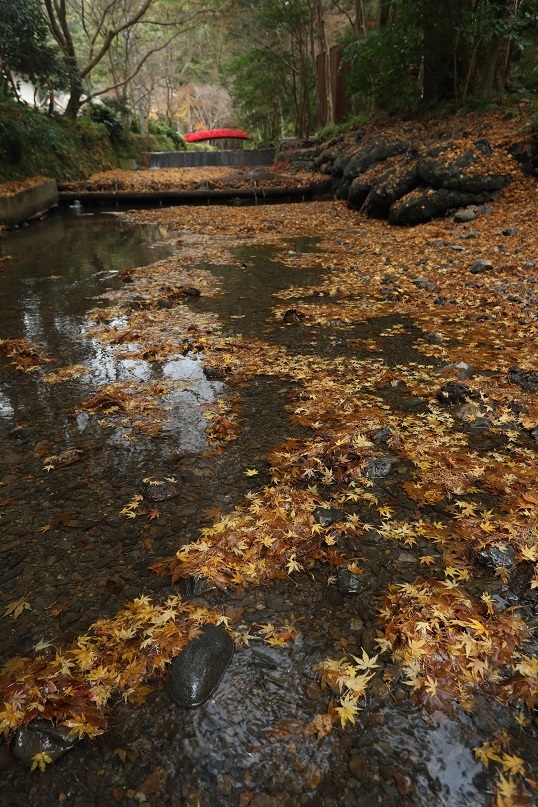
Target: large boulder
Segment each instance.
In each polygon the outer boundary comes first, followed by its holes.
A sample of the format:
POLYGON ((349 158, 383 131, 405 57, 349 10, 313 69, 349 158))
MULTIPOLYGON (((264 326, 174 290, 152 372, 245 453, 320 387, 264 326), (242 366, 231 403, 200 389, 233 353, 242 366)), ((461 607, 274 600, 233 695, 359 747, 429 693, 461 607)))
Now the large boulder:
POLYGON ((474 194, 498 191, 508 184, 509 178, 498 173, 492 159, 492 150, 486 140, 477 142, 471 149, 464 150, 454 142, 441 145, 429 150, 418 159, 417 166, 417 174, 421 183, 430 186, 474 194))
POLYGON ((386 218, 392 205, 399 199, 414 189, 419 183, 416 162, 416 153, 411 152, 388 160, 383 165, 383 169, 373 181, 364 205, 364 210, 368 216, 376 218, 386 218))
POLYGON ((445 215, 449 209, 482 204, 493 198, 491 193, 474 194, 456 191, 445 188, 426 188, 422 186, 405 195, 391 206, 389 213, 389 223, 395 225, 414 225, 429 221, 433 218, 445 215))

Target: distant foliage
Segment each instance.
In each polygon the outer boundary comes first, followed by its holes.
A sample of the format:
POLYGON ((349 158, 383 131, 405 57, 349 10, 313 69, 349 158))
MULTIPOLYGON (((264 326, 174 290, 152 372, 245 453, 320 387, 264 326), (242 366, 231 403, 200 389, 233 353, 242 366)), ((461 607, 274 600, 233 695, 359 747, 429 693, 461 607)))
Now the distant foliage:
POLYGON ((149 121, 148 128, 149 133, 167 141, 172 145, 171 150, 179 151, 186 150, 186 143, 184 137, 176 130, 159 121, 149 121))
POLYGON ((119 113, 114 107, 114 102, 106 99, 101 104, 93 103, 89 105, 90 116, 92 120, 105 126, 111 140, 120 141, 125 134, 125 128, 119 113))
POLYGON ((49 32, 46 21, 40 9, 40 5, 33 0, 0 0, 0 91, 2 95, 15 94, 17 89, 13 74, 17 74, 38 83, 48 85, 53 84, 57 88, 65 88, 67 81, 68 71, 59 51, 49 43, 49 32))
POLYGON ((448 101, 465 104, 468 99, 486 99, 516 89, 514 79, 538 86, 536 62, 538 25, 538 0, 522 0, 518 3, 495 0, 477 0, 471 4, 466 0, 393 0, 387 20, 364 35, 349 34, 344 41, 344 61, 348 77, 348 86, 357 108, 384 109, 390 112, 407 110, 422 102, 433 104, 448 101))

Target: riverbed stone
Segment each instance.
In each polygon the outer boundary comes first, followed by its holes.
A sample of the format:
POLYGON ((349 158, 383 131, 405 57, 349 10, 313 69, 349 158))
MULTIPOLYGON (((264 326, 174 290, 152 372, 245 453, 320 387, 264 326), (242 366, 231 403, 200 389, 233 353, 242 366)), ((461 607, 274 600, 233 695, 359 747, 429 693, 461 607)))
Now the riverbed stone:
POLYGON ((322 527, 328 527, 344 518, 344 512, 334 508, 325 508, 319 507, 314 509, 313 514, 314 520, 322 527))
POLYGON ((379 456, 377 457, 371 457, 366 460, 363 473, 365 477, 369 479, 384 478, 388 476, 391 470, 393 464, 397 463, 397 458, 392 456, 379 456))
POLYGON ((471 274, 482 274, 490 271, 493 269, 493 265, 491 261, 486 259, 477 259, 471 264, 470 271, 471 274))
POLYGON ((209 624, 202 629, 201 634, 190 642, 173 660, 170 665, 166 680, 166 690, 173 701, 182 708, 196 707, 205 702, 215 691, 232 659, 234 648, 233 642, 229 635, 223 627, 209 624))
POLYGON ((16 732, 12 746, 13 755, 29 766, 37 753, 46 753, 53 763, 77 743, 79 738, 75 735, 69 735, 70 729, 64 726, 55 726, 52 722, 42 719, 37 719, 25 726, 20 727, 16 732))
POLYGON ((463 209, 456 212, 454 216, 454 222, 459 223, 464 223, 474 221, 476 218, 476 213, 472 210, 467 209, 463 209))
POLYGON ((345 568, 339 570, 337 577, 336 585, 339 592, 346 597, 355 596, 369 587, 366 585, 362 575, 356 574, 345 568))
POLYGON ((438 390, 436 397, 441 404, 447 405, 460 404, 464 403, 475 396, 469 387, 457 381, 450 381, 438 390))
POLYGON ((534 371, 526 371, 516 366, 509 369, 508 374, 508 379, 510 383, 520 386, 524 391, 534 393, 538 391, 538 372, 534 371))
POLYGON ((146 478, 142 485, 142 493, 145 499, 155 502, 163 501, 177 497, 183 492, 183 487, 177 477, 173 476, 168 477, 162 476, 152 476, 146 478))
POLYGON ((491 568, 503 567, 508 569, 513 567, 516 562, 515 552, 511 546, 498 546, 494 545, 483 549, 477 554, 477 561, 482 565, 491 568))

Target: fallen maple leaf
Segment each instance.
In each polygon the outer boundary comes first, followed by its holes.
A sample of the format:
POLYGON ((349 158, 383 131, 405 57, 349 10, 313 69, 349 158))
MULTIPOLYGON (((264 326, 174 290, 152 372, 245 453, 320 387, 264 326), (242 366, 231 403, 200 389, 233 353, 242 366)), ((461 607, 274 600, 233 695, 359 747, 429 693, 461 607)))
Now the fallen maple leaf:
POLYGON ((31 610, 30 604, 22 596, 21 598, 13 602, 6 607, 3 617, 11 616, 11 618, 15 620, 27 609, 31 610))

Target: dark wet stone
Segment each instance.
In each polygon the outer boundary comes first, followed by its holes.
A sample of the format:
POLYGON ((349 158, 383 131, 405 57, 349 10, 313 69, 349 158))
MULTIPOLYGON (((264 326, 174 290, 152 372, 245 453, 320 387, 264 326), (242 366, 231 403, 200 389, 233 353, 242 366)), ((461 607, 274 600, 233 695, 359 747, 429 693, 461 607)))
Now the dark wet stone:
POLYGON ((305 319, 305 315, 296 308, 291 308, 283 313, 282 318, 283 322, 287 324, 299 324, 305 319))
POLYGON ((490 568, 495 568, 499 567, 510 568, 515 565, 516 561, 515 551, 509 546, 502 548, 498 546, 490 546, 480 551, 477 556, 477 560, 480 564, 490 568))
POLYGON ((170 477, 149 477, 142 483, 142 493, 145 498, 154 502, 158 502, 174 498, 178 496, 183 492, 183 488, 178 479, 172 476, 170 477))
POLYGON ((453 416, 455 420, 464 423, 476 418, 480 416, 481 411, 475 404, 471 403, 464 403, 454 411, 453 416))
POLYGON ((354 179, 349 188, 347 200, 350 206, 356 209, 360 209, 366 200, 371 188, 371 180, 367 177, 360 176, 354 179))
POLYGON ((338 590, 343 596, 347 597, 356 595, 368 588, 368 582, 363 577, 363 575, 354 574, 354 573, 345 568, 341 568, 338 573, 336 584, 338 590))
POLYGON ((509 382, 517 385, 527 392, 538 392, 538 373, 534 371, 525 371, 517 367, 511 367, 508 372, 508 378, 509 382))
POLYGON ((437 283, 431 281, 424 277, 420 277, 413 280, 412 282, 416 287, 426 291, 437 293, 440 292, 440 288, 437 283))
POLYGON ((490 260, 484 259, 477 259, 471 264, 470 271, 473 274, 478 274, 485 273, 493 269, 493 265, 490 260))
POLYGON ((221 380, 225 378, 226 373, 223 368, 217 367, 207 366, 209 367, 204 367, 204 374, 208 380, 221 380))
POLYGON ((177 585, 182 598, 190 598, 202 595, 215 588, 209 584, 208 581, 203 578, 198 578, 190 574, 188 578, 178 580, 177 585))
POLYGON ((341 510, 330 508, 317 507, 313 512, 314 520, 323 527, 328 527, 344 518, 344 514, 341 510))
POLYGON ((335 606, 342 606, 345 601, 344 597, 337 588, 333 586, 328 586, 326 593, 326 600, 330 605, 335 606))
POLYGON ((475 147, 480 151, 484 153, 489 155, 493 154, 493 149, 490 143, 485 137, 475 142, 475 147))
POLYGON ((416 157, 409 154, 400 156, 389 161, 386 168, 373 181, 363 209, 369 217, 380 218, 386 218, 393 203, 416 187, 418 183, 416 168, 416 157))
POLYGON ((372 442, 377 443, 385 442, 389 440, 392 436, 392 432, 391 428, 387 426, 379 431, 371 438, 372 442))
POLYGON ((402 197, 391 206, 389 214, 389 223, 401 226, 414 225, 429 221, 433 218, 445 215, 449 209, 466 206, 472 204, 479 204, 491 198, 491 194, 486 192, 482 193, 476 193, 449 189, 445 187, 435 188, 426 188, 422 186, 402 197))
MULTIPOLYGON (((509 178, 495 173, 494 171, 488 172, 487 166, 481 165, 480 155, 475 152, 484 153, 483 149, 476 147, 454 158, 453 149, 450 144, 444 144, 431 149, 420 157, 417 166, 419 177, 426 184, 435 188, 441 188, 462 193, 473 194, 490 193, 500 190, 508 184, 509 178)), ((455 204, 454 207, 464 207, 473 202, 465 202, 461 204, 455 204)))
POLYGON ((470 210, 458 210, 454 216, 454 221, 458 223, 465 222, 470 222, 476 220, 476 215, 474 211, 470 210))
POLYGON ((389 456, 381 456, 379 457, 372 457, 367 459, 364 468, 363 474, 367 479, 383 478, 387 477, 391 470, 393 464, 397 462, 397 458, 389 456))
MULTIPOLYGON (((524 561, 517 564, 511 573, 511 588, 513 592, 517 597, 524 598, 533 603, 533 607, 538 607, 538 594, 536 590, 531 587, 535 572, 535 568, 533 563, 528 561, 524 561)), ((536 646, 536 640, 532 643, 536 646)), ((530 653, 530 647, 526 650, 530 653)))
POLYGON ((222 678, 233 656, 234 646, 232 639, 223 627, 209 624, 203 628, 200 636, 192 640, 171 663, 169 669, 166 680, 166 690, 173 701, 182 708, 188 708, 201 705, 213 694, 222 678))
POLYGON ((514 235, 518 233, 518 227, 514 226, 513 227, 509 227, 505 228, 501 231, 502 235, 507 236, 509 236, 514 235))
POLYGON ((467 422, 464 430, 474 432, 483 432, 491 430, 491 423, 487 417, 476 417, 478 418, 471 419, 467 422))
POLYGON ((445 405, 448 405, 464 403, 470 398, 474 397, 474 393, 465 385, 459 382, 451 381, 446 384, 436 393, 436 397, 439 402, 445 405))
POLYGON ((39 753, 46 753, 54 762, 79 741, 76 735, 69 736, 69 728, 62 726, 55 726, 50 721, 38 719, 25 726, 19 728, 16 732, 12 746, 12 754, 26 764, 30 764, 34 756, 39 753))
POLYGON ((264 668, 275 670, 281 667, 283 659, 283 655, 282 648, 276 648, 265 645, 260 645, 262 646, 252 648, 252 658, 255 664, 264 668))

